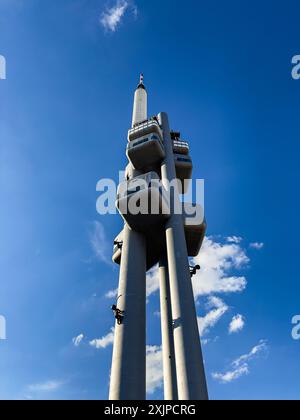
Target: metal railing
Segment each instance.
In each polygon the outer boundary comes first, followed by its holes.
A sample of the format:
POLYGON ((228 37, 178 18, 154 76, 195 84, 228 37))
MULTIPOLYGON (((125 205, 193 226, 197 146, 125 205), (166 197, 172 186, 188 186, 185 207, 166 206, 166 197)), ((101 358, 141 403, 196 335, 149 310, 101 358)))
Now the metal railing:
POLYGON ((173 149, 175 153, 184 154, 189 154, 190 149, 189 146, 188 142, 179 140, 174 140, 173 143, 173 149))
POLYGON ((149 134, 152 131, 156 132, 162 139, 162 132, 160 127, 159 124, 156 119, 152 118, 150 119, 142 122, 136 125, 131 129, 129 130, 128 135, 128 141, 132 141, 140 137, 141 136, 149 134))

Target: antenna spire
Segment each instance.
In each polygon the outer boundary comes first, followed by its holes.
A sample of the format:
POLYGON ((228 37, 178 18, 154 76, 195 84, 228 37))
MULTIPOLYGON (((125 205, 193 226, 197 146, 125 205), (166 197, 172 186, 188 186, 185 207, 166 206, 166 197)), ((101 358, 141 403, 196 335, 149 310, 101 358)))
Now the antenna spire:
POLYGON ((144 75, 142 72, 140 75, 140 83, 139 81, 138 89, 140 88, 145 89, 144 80, 144 75))
POLYGON ((144 83, 144 77, 143 73, 141 73, 139 83, 135 92, 134 101, 133 114, 132 127, 142 122, 143 121, 147 120, 147 92, 144 83))

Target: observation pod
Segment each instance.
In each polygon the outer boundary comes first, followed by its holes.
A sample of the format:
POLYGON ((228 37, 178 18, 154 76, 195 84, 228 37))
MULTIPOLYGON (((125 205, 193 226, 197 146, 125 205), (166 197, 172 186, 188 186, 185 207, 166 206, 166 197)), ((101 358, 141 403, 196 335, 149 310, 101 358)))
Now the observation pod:
POLYGON ((151 172, 134 178, 128 181, 121 183, 118 188, 116 206, 120 214, 131 229, 139 232, 146 233, 153 230, 155 227, 159 226, 169 218, 170 214, 170 204, 165 191, 156 172, 151 172))
POLYGON ((206 232, 207 226, 204 214, 204 210, 202 206, 198 204, 184 203, 183 208, 183 213, 185 236, 187 244, 188 254, 189 257, 194 257, 198 256, 204 240, 206 232))
POLYGON ((147 135, 140 138, 132 141, 128 143, 127 150, 126 154, 127 154, 128 159, 132 164, 134 168, 138 170, 142 170, 150 167, 161 162, 165 155, 163 144, 161 139, 157 133, 153 132, 147 135))
POLYGON ((175 154, 188 155, 189 153, 189 145, 187 142, 183 141, 179 140, 181 141, 174 141, 173 144, 173 150, 175 154))
MULTIPOLYGON (((199 253, 204 240, 207 226, 204 216, 203 208, 200 204, 184 203, 183 210, 183 215, 185 235, 189 257, 196 257, 199 253)), ((165 251, 165 243, 164 232, 160 229, 154 229, 151 231, 147 232, 146 238, 147 246, 147 271, 158 263, 163 251, 165 251)), ((120 265, 121 261, 123 244, 123 229, 117 236, 114 241, 113 257, 112 258, 113 262, 120 265)))
POLYGON ((188 189, 192 176, 193 166, 191 157, 189 155, 175 154, 174 155, 175 164, 176 172, 176 176, 178 180, 179 180, 181 185, 179 185, 180 189, 183 193, 186 193, 188 189))
POLYGON ((156 133, 162 141, 163 137, 163 134, 156 117, 153 117, 149 119, 146 119, 138 124, 136 124, 133 128, 128 131, 128 141, 130 142, 150 134, 151 133, 156 133))
POLYGON ((189 143, 183 140, 181 140, 180 135, 180 133, 178 132, 171 131, 171 137, 173 144, 173 150, 174 154, 190 155, 189 154, 190 150, 189 145, 189 143))

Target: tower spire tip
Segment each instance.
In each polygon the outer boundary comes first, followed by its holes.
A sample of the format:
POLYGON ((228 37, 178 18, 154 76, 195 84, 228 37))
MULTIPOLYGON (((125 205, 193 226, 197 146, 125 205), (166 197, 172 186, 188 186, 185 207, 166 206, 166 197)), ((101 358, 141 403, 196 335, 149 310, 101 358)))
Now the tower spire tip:
POLYGON ((144 80, 144 75, 142 72, 140 75, 140 79, 138 87, 138 89, 143 88, 141 89, 145 89, 144 80))

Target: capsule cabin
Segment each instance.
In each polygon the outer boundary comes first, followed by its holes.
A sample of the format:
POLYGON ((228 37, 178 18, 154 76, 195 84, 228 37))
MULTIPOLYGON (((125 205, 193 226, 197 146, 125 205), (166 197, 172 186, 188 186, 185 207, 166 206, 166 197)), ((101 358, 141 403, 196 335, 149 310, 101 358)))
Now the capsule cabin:
POLYGON ((171 134, 171 139, 173 144, 173 148, 177 179, 180 181, 179 185, 179 189, 184 193, 186 192, 190 183, 190 179, 192 178, 192 174, 193 166, 191 158, 189 154, 190 152, 189 143, 185 141, 181 140, 181 136, 180 132, 171 131, 170 136, 171 134))
POLYGON ((150 167, 154 166, 160 163, 165 157, 165 153, 163 144, 161 139, 157 133, 151 131, 151 133, 128 143, 126 152, 128 159, 136 170, 143 170, 150 167))
MULTIPOLYGON (((196 257, 199 253, 205 237, 207 227, 204 215, 204 211, 202 206, 189 203, 185 203, 183 210, 183 216, 185 235, 187 245, 188 255, 190 257, 196 257)), ((148 233, 146 238, 147 242, 147 270, 149 270, 159 262, 160 257, 165 251, 165 232, 159 228, 154 228, 148 233)), ((123 229, 115 239, 113 253, 113 262, 119 265, 121 260, 123 245, 123 229)))
POLYGON ((176 169, 176 176, 180 183, 180 189, 181 187, 183 193, 187 192, 187 190, 189 186, 192 175, 193 166, 191 157, 188 155, 174 154, 175 165, 176 169))
POLYGON ((136 170, 146 170, 159 164, 164 159, 165 155, 162 132, 156 118, 152 118, 136 125, 128 132, 128 144, 126 152, 128 159, 136 170))
POLYGON ((147 233, 154 228, 153 227, 161 225, 170 215, 170 207, 168 198, 160 181, 158 174, 155 172, 149 172, 149 173, 136 177, 128 181, 121 183, 118 188, 116 207, 123 218, 133 230, 147 233))
POLYGON ((199 253, 205 237, 207 227, 204 214, 204 210, 202 206, 198 204, 185 203, 183 207, 183 214, 185 233, 189 257, 196 257, 199 253))
POLYGON ((161 140, 163 139, 163 135, 157 119, 156 117, 153 117, 147 120, 146 120, 134 125, 133 128, 128 131, 128 142, 129 142, 133 141, 150 134, 151 133, 155 133, 159 136, 161 140))

